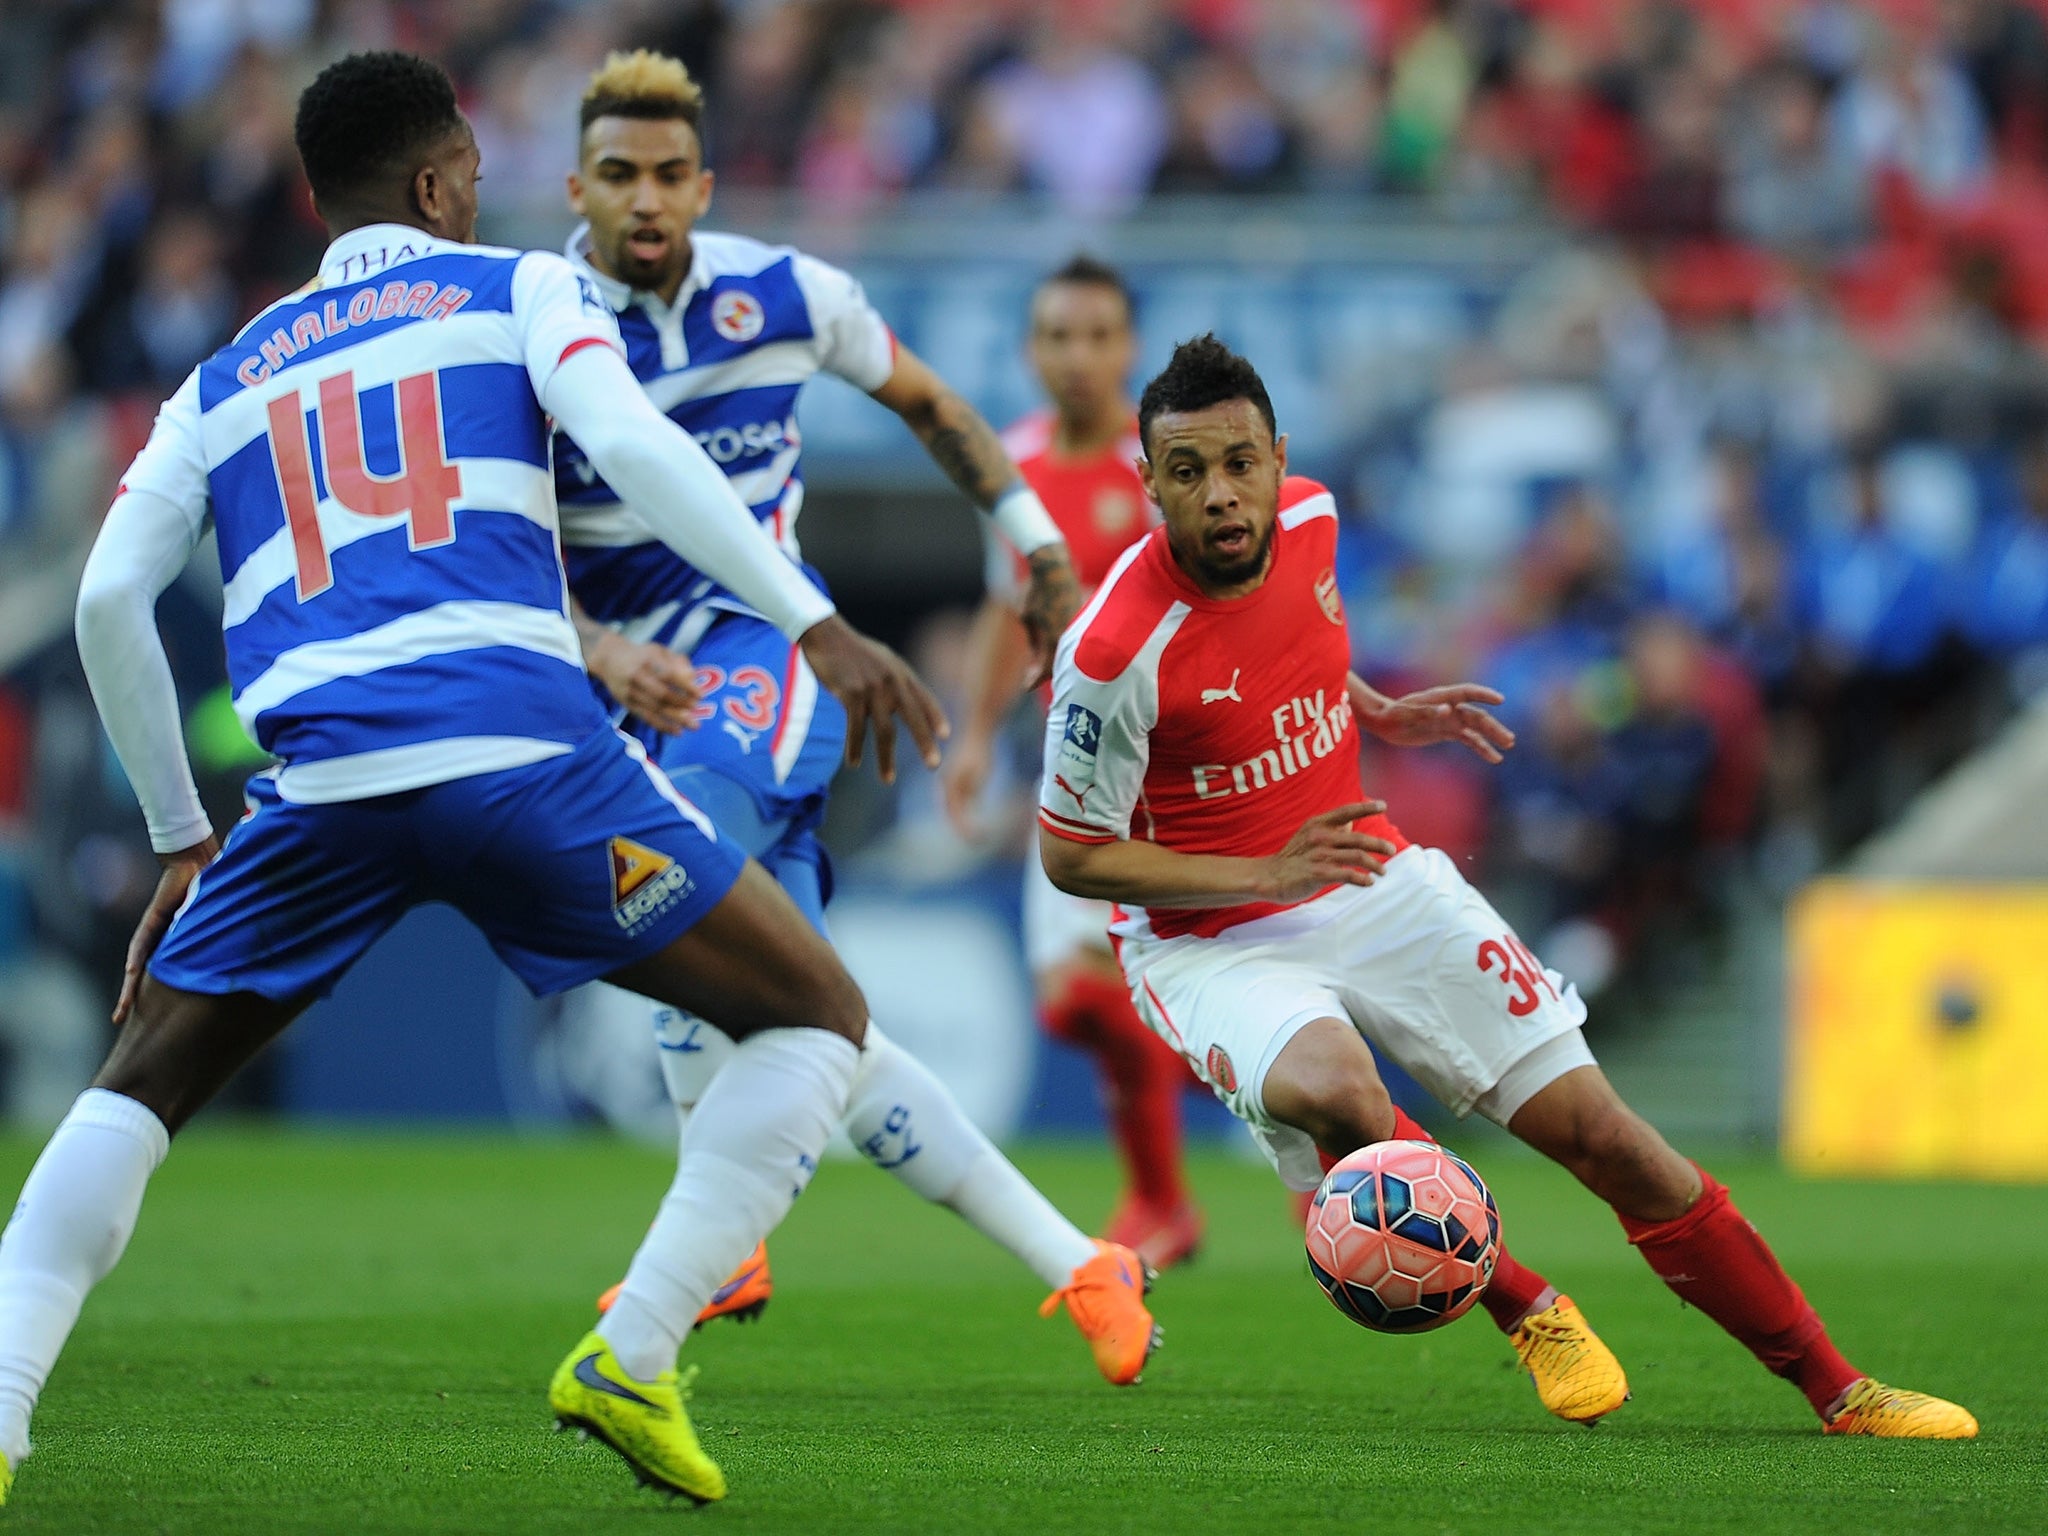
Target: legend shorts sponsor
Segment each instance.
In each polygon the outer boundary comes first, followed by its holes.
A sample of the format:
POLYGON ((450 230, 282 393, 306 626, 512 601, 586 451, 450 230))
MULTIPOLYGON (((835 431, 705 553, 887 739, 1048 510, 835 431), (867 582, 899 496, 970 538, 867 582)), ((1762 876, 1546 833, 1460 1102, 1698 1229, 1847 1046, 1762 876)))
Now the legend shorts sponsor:
POLYGON ((202 993, 252 991, 279 1000, 323 996, 365 950, 414 905, 444 900, 478 925, 501 960, 536 993, 551 994, 602 976, 660 950, 703 918, 736 881, 746 856, 651 766, 637 743, 607 728, 560 757, 365 800, 312 805, 286 801, 268 775, 250 781, 250 814, 231 831, 220 857, 202 874, 149 967, 167 985, 202 993))
POLYGON ((1314 1189, 1322 1174, 1309 1138, 1265 1114, 1262 1087, 1271 1065, 1294 1034, 1318 1017, 1346 1020, 1460 1118, 1475 1110, 1503 1125, 1531 1096, 1567 1071, 1593 1062, 1579 1032, 1587 1012, 1574 987, 1541 964, 1441 850, 1412 846, 1388 861, 1384 875, 1370 887, 1340 887, 1318 899, 1210 936, 1122 940, 1118 952, 1140 1014, 1248 1125, 1284 1180, 1296 1189, 1314 1189))

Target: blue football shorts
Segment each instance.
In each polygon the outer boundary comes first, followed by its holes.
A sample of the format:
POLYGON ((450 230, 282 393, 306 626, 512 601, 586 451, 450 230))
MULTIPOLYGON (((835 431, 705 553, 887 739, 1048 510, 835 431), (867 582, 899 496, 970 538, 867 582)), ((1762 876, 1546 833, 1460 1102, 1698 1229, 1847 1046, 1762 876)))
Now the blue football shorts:
POLYGON ((659 951, 702 919, 736 882, 747 855, 651 765, 637 741, 605 728, 560 757, 384 796, 320 805, 284 801, 268 775, 250 781, 249 814, 230 832, 219 858, 200 875, 149 966, 160 982, 208 995, 248 990, 280 1001, 326 995, 355 960, 413 906, 443 900, 477 924, 499 956, 536 995, 564 991, 659 951))
POLYGON ((709 816, 723 835, 764 864, 822 934, 832 881, 829 858, 817 838, 830 786, 842 760, 848 720, 837 698, 820 686, 798 648, 767 621, 748 614, 724 613, 715 620, 690 651, 701 695, 697 729, 664 736, 633 720, 627 726, 680 790, 709 816))

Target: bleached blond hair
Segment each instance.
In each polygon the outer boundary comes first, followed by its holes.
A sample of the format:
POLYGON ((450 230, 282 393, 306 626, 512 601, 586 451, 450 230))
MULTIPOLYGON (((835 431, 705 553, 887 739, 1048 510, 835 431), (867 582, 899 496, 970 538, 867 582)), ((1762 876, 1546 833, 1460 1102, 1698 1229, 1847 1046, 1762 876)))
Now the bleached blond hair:
POLYGON ((579 133, 600 117, 613 116, 658 120, 681 120, 698 130, 703 108, 703 90, 679 59, 644 48, 626 52, 612 52, 591 76, 581 98, 579 133))

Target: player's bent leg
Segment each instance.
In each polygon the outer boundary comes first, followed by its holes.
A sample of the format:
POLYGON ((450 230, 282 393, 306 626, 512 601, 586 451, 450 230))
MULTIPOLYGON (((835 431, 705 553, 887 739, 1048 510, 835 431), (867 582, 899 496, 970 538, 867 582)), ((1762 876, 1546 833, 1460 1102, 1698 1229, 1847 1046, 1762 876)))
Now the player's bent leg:
POLYGON ((677 1177, 599 1330, 635 1379, 650 1380, 673 1362, 677 1348, 715 1290, 779 1221, 812 1173, 830 1132, 843 1116, 866 1025, 865 1000, 834 954, 758 864, 749 861, 730 890, 704 918, 658 953, 623 968, 609 980, 706 1018, 738 1042, 732 1057, 706 1089, 681 1139, 677 1177))
POLYGON ((41 1391, 89 1293, 119 1259, 135 1226, 147 1182, 167 1154, 170 1138, 238 1068, 290 1021, 299 1009, 247 993, 213 996, 182 992, 146 976, 135 1011, 90 1089, 80 1096, 38 1158, 0 1242, 0 1503, 4 1503, 15 1469, 30 1450, 29 1421, 41 1391))
POLYGON ((1508 1121, 1515 1135, 1559 1161, 1615 1208, 1629 1239, 1671 1291, 1718 1323, 1771 1371, 1797 1385, 1831 1433, 1901 1438, 1968 1438, 1976 1434, 1976 1421, 1965 1409, 1938 1398, 1886 1386, 1862 1374, 1836 1348, 1818 1314, 1719 1181, 1671 1149, 1658 1133, 1624 1104, 1597 1068, 1581 1066, 1559 1078, 1528 1101, 1508 1121))
POLYGON ((606 979, 664 1003, 702 1016, 739 1042, 731 1058, 706 1089, 681 1137, 676 1175, 606 1315, 561 1363, 548 1394, 558 1422, 595 1432, 645 1480, 703 1501, 723 1497, 724 1477, 698 1444, 683 1404, 687 1383, 675 1369, 679 1347, 717 1288, 772 1230, 808 1181, 831 1131, 842 1118, 867 1019, 864 998, 831 950, 758 864, 748 861, 718 903, 659 951, 622 966, 606 979))
POLYGON ((122 1029, 92 1085, 142 1103, 174 1136, 237 1072, 297 1017, 311 999, 282 1002, 248 991, 213 994, 185 991, 145 974, 132 1019, 122 1029))
POLYGON ((1065 1302, 1070 1319, 1089 1344, 1099 1370, 1113 1385, 1135 1384, 1160 1335, 1144 1300, 1150 1277, 1144 1261, 1127 1247, 1092 1241, 1062 1215, 967 1117, 949 1091, 924 1065, 870 1024, 850 1098, 845 1128, 861 1154, 931 1202, 946 1206, 1023 1262, 1053 1290, 1046 1312, 1065 1302))
POLYGON ((1260 1091, 1265 1112, 1273 1119, 1308 1134, 1324 1158, 1339 1159, 1360 1148, 1395 1136, 1395 1110, 1369 1048, 1349 1020, 1326 1016, 1309 1021, 1296 1030, 1267 1069, 1260 1091))
POLYGON ((1701 1173, 1620 1099, 1597 1066, 1581 1064, 1541 1089, 1507 1120, 1511 1133, 1559 1163, 1624 1217, 1651 1223, 1670 1221, 1684 1214, 1699 1199, 1702 1187, 1701 1173))
MULTIPOLYGON (((1267 1070, 1262 1093, 1267 1113, 1310 1134, 1323 1158, 1333 1161, 1361 1146, 1398 1137, 1434 1142, 1425 1129, 1391 1102, 1368 1047, 1348 1021, 1321 1018, 1301 1027, 1267 1070)), ((1495 1277, 1502 1285, 1502 1296, 1484 1298, 1530 1377, 1546 1410, 1571 1422, 1590 1423, 1619 1408, 1629 1395, 1626 1377, 1618 1361, 1569 1298, 1562 1296, 1540 1275, 1519 1264, 1503 1246, 1495 1277)))
POLYGON ((699 921, 658 952, 620 967, 604 979, 662 1003, 702 1017, 739 1043, 760 1032, 796 1028, 836 1034, 857 1049, 865 1033, 868 1012, 860 990, 828 943, 813 929, 789 897, 758 863, 749 860, 726 895, 699 921))

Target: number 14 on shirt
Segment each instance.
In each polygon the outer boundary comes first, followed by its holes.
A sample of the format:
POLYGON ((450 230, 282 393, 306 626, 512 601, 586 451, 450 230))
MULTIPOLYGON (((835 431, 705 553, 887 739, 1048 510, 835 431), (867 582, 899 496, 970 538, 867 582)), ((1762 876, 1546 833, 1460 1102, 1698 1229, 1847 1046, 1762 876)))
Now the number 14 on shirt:
POLYGON ((269 402, 268 415, 272 456, 296 559, 296 596, 303 603, 333 586, 332 567, 318 520, 319 495, 314 480, 309 422, 316 423, 328 492, 339 505, 359 515, 380 518, 407 517, 409 548, 416 550, 446 545, 455 539, 451 504, 462 496, 462 470, 446 461, 438 374, 426 372, 399 379, 395 385, 401 468, 394 476, 379 476, 366 467, 361 405, 352 370, 319 381, 317 410, 302 414, 297 390, 269 402))

